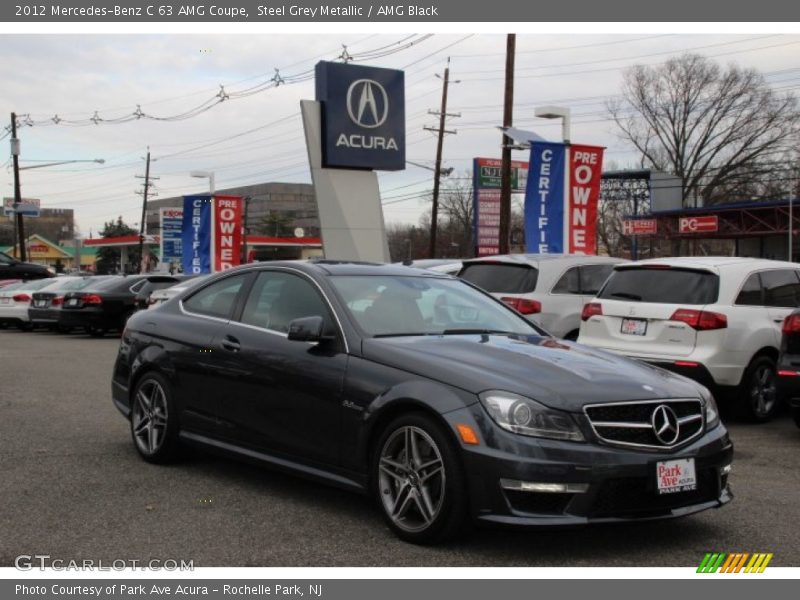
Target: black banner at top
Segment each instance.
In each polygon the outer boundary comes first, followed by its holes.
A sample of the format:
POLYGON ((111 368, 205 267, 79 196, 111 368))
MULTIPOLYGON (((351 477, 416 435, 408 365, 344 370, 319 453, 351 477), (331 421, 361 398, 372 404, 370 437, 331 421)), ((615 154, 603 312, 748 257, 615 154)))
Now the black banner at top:
POLYGON ((419 0, 411 3, 393 0, 213 0, 209 2, 194 0, 14 0, 0 4, 0 21, 21 23, 106 22, 154 23, 159 22, 240 22, 244 23, 315 22, 640 22, 788 22, 800 20, 800 3, 783 0, 761 0, 757 3, 743 0, 672 0, 668 2, 644 2, 640 0, 573 0, 569 2, 553 2, 545 0, 419 0))

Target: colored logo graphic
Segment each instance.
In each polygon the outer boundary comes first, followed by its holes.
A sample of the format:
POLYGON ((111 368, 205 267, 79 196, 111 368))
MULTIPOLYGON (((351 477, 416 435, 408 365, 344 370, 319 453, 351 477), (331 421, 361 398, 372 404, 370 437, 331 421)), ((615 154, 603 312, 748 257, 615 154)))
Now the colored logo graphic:
POLYGON ((368 79, 360 79, 353 82, 350 86, 347 93, 347 107, 349 116, 354 123, 365 128, 377 128, 384 124, 389 114, 389 102, 387 93, 383 86, 376 81, 368 79))
POLYGON ((773 553, 706 553, 696 572, 701 573, 763 573, 773 557, 773 553))

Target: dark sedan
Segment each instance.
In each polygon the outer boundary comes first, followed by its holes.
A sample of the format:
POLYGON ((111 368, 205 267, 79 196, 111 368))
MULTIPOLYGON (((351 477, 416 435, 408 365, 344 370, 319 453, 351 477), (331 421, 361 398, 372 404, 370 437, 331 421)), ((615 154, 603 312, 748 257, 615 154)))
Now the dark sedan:
POLYGON ((795 424, 800 428, 800 309, 786 317, 782 326, 782 335, 779 359, 777 366, 778 395, 789 405, 795 424))
POLYGON ((146 275, 112 277, 92 284, 79 291, 69 292, 65 296, 58 320, 59 328, 74 328, 81 327, 94 337, 100 337, 110 330, 122 330, 127 320, 136 309, 136 295, 146 282, 146 275))
POLYGON ((127 323, 112 376, 113 403, 129 419, 134 447, 145 460, 158 463, 173 459, 184 442, 375 496, 389 527, 404 540, 431 544, 457 535, 466 520, 514 526, 566 526, 600 522, 657 519, 690 514, 730 502, 727 480, 733 448, 710 393, 697 383, 655 367, 550 337, 503 303, 462 280, 408 267, 315 261, 253 264, 217 274, 157 310, 137 312, 127 323))
POLYGON ((64 301, 65 296, 68 292, 82 289, 90 285, 96 284, 105 279, 109 279, 112 276, 71 276, 69 277, 60 277, 50 281, 54 282, 33 294, 28 312, 30 327, 40 326, 58 330, 62 332, 67 332, 72 328, 59 323, 59 317, 64 301))

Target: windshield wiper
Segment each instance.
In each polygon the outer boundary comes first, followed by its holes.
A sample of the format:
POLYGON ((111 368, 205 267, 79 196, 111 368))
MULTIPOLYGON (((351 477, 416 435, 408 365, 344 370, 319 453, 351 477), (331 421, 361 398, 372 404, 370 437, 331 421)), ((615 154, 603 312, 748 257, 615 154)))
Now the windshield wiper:
POLYGON ((624 298, 636 301, 642 301, 642 296, 632 293, 624 292, 615 292, 610 294, 610 296, 624 298))

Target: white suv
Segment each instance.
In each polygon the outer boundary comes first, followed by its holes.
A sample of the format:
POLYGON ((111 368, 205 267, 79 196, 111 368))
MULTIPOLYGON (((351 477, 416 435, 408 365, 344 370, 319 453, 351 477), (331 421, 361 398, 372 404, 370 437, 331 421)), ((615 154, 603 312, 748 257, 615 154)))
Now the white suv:
POLYGON ((800 264, 760 259, 724 257, 689 257, 648 260, 617 266, 595 299, 584 307, 578 342, 609 350, 661 366, 692 378, 735 401, 744 414, 757 421, 765 421, 773 416, 778 407, 775 389, 775 371, 783 319, 800 305, 800 264))
POLYGON ((459 277, 480 287, 508 304, 555 336, 575 340, 580 330, 582 306, 596 295, 616 264, 627 262, 622 259, 594 256, 554 254, 515 254, 487 257, 465 261, 459 277))

